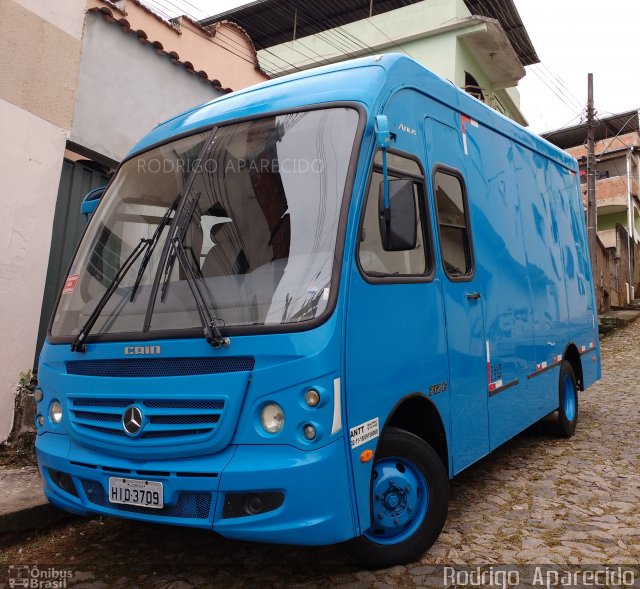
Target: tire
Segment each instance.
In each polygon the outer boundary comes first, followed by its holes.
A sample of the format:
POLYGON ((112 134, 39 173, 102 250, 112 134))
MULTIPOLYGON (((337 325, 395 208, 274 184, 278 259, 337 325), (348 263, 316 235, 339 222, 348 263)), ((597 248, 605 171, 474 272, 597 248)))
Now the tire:
POLYGON ((560 369, 559 382, 559 399, 558 416, 557 420, 554 424, 554 433, 559 436, 568 438, 574 435, 578 420, 578 388, 574 372, 569 362, 563 359, 560 369))
POLYGON ((418 437, 402 429, 387 428, 378 446, 372 471, 371 496, 372 525, 363 535, 350 541, 347 546, 352 558, 361 566, 371 569, 385 568, 418 560, 436 541, 444 525, 448 508, 448 476, 440 458, 430 445, 418 437))

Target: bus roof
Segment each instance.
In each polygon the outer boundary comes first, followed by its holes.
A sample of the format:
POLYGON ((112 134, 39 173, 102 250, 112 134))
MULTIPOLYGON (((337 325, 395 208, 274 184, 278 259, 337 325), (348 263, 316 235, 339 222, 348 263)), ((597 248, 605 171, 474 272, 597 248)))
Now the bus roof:
POLYGON ((369 56, 310 69, 274 79, 225 95, 180 114, 159 125, 143 138, 131 151, 131 155, 180 135, 206 128, 222 122, 265 115, 269 113, 328 103, 343 102, 359 102, 368 113, 376 114, 391 90, 403 87, 413 87, 446 105, 574 171, 578 169, 576 161, 565 152, 484 104, 406 55, 391 53, 375 56, 369 56))

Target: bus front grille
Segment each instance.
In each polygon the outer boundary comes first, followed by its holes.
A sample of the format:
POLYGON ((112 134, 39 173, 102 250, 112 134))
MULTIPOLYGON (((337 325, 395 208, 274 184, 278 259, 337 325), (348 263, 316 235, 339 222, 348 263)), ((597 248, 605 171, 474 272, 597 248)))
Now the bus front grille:
POLYGON ((73 427, 81 434, 91 434, 107 439, 117 440, 121 443, 128 440, 131 444, 154 445, 171 444, 173 440, 191 437, 194 441, 206 439, 215 433, 224 414, 225 399, 152 399, 81 397, 70 396, 69 410, 73 427), (131 406, 137 407, 142 415, 142 427, 136 435, 130 435, 125 431, 123 423, 125 412, 131 406))

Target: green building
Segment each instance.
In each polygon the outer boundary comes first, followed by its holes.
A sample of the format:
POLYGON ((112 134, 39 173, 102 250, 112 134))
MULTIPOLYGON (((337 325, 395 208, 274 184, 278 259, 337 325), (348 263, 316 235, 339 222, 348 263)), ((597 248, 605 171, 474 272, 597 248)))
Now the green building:
POLYGON ((404 52, 520 124, 526 125, 527 121, 521 112, 517 84, 525 75, 524 66, 540 62, 512 0, 326 0, 321 3, 314 0, 261 0, 204 20, 201 24, 231 20, 247 30, 256 45, 261 67, 273 77, 359 56, 390 52, 404 52))

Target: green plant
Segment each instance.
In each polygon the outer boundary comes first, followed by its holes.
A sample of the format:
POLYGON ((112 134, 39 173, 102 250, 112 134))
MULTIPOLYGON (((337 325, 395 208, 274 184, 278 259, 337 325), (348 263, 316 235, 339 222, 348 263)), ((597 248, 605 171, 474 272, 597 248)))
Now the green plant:
POLYGON ((35 376, 32 370, 28 370, 20 373, 19 381, 17 389, 17 393, 23 390, 33 391, 36 383, 35 376))

